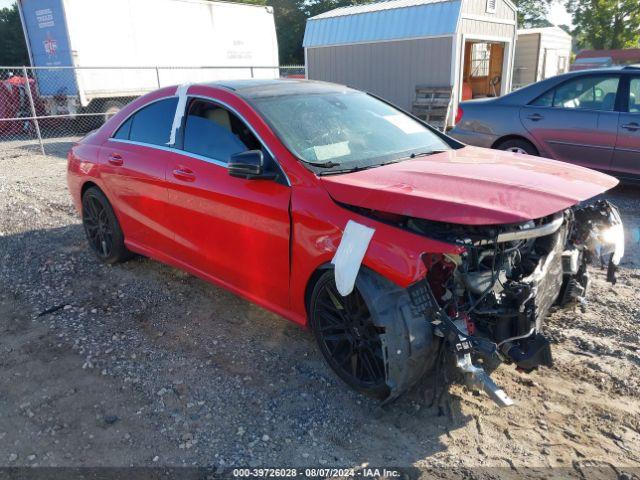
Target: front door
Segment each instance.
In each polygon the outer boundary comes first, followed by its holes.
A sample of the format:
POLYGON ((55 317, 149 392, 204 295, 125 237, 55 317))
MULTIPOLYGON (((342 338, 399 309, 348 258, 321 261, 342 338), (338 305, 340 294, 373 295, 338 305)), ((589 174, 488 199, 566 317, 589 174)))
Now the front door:
POLYGON ((542 150, 540 154, 554 159, 578 164, 595 169, 608 170, 611 164, 618 128, 618 113, 615 109, 617 92, 620 81, 618 75, 585 75, 565 82, 547 92, 520 110, 520 117, 524 126, 536 140, 542 150))
POLYGON ((167 171, 169 190, 169 214, 176 241, 174 257, 227 286, 238 290, 250 297, 263 300, 277 307, 288 308, 290 219, 289 215, 290 187, 280 180, 248 180, 229 176, 226 166, 232 154, 248 150, 262 149, 268 161, 272 161, 268 153, 243 121, 224 107, 206 100, 192 99, 187 106, 183 140, 183 154, 174 154, 167 171))
POLYGON ((625 101, 623 105, 623 112, 620 113, 617 140, 612 167, 613 170, 622 174, 636 177, 640 177, 640 76, 634 76, 629 78, 629 83, 625 95, 625 101))

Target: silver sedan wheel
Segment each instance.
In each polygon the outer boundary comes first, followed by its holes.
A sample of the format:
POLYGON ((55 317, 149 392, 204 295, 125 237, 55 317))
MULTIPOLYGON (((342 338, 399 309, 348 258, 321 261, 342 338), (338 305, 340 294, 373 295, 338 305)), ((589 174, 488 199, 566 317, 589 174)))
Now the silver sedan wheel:
POLYGON ((527 151, 520 147, 510 147, 505 150, 507 151, 515 153, 523 154, 527 154, 527 151))

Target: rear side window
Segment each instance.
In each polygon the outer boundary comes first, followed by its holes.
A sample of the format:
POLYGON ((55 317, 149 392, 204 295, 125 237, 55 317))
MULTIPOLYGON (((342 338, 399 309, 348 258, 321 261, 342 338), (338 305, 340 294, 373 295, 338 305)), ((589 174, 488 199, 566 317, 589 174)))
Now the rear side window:
POLYGON ((552 89, 536 99, 531 105, 536 106, 546 107, 550 107, 553 105, 553 101, 555 90, 556 89, 552 89))
POLYGON ((537 106, 554 107, 558 108, 607 111, 613 111, 615 107, 615 103, 619 82, 619 77, 615 76, 610 77, 598 75, 581 77, 566 82, 538 97, 531 105, 537 106))
POLYGON ((231 112, 217 104, 210 102, 196 99, 191 102, 188 108, 184 137, 184 150, 192 153, 223 162, 227 164, 233 154, 256 149, 261 149, 261 144, 243 122, 231 112))
POLYGON ((133 116, 123 123, 113 136, 113 138, 120 139, 129 139, 131 127, 133 119, 133 116))
POLYGON ((178 100, 176 96, 155 102, 140 110, 129 118, 118 130, 113 138, 122 139, 127 139, 133 141, 155 145, 165 145, 168 143, 178 100))

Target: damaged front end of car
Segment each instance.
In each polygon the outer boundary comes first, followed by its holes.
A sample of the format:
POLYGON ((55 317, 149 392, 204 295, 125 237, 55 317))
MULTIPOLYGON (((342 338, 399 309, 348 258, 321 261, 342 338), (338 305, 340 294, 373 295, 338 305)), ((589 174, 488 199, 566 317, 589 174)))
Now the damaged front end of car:
MULTIPOLYGON (((424 254, 423 260, 427 268, 426 277, 410 286, 408 292, 414 308, 423 314, 435 334, 443 338, 444 344, 455 357, 457 366, 472 383, 486 391, 499 405, 506 406, 514 403, 474 361, 478 356, 498 358, 502 362, 513 364, 521 371, 529 372, 541 366, 552 367, 553 360, 549 341, 542 333, 543 322, 552 307, 578 306, 584 310, 589 282, 588 264, 598 261, 607 266, 607 279, 614 284, 617 266, 624 252, 623 226, 617 208, 603 200, 587 205, 578 205, 546 217, 518 224, 490 226, 474 226, 445 223, 413 218, 403 218, 398 225, 415 233, 462 246, 464 251, 459 254, 424 254)), ((376 216, 374 212, 368 211, 369 216, 376 216)))

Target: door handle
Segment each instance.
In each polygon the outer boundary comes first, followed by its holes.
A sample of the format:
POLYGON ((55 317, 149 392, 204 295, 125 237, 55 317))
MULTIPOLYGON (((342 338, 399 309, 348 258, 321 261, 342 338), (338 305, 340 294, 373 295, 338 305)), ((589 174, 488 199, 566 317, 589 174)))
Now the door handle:
POLYGON ((189 169, 183 168, 178 168, 174 170, 173 171, 173 176, 178 179, 184 181, 191 182, 195 181, 196 177, 193 171, 189 169))
POLYGON ((121 155, 117 153, 111 153, 108 158, 108 162, 113 165, 118 166, 124 165, 123 164, 123 159, 121 155))
POLYGON ((528 115, 527 118, 533 121, 538 121, 544 118, 541 114, 537 113, 533 113, 535 114, 528 115))
POLYGON ((640 130, 640 124, 639 124, 635 122, 631 122, 631 123, 621 125, 621 127, 630 131, 635 131, 640 130))

